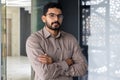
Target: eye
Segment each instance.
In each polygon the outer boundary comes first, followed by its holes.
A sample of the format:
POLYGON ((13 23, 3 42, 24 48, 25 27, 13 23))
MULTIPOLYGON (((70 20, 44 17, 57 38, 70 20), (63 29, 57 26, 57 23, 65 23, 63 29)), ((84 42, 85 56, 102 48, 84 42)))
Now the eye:
POLYGON ((51 18, 55 18, 56 17, 62 19, 63 19, 63 15, 62 14, 58 14, 50 13, 49 14, 45 14, 47 15, 51 18))
POLYGON ((55 17, 55 14, 51 13, 48 15, 51 17, 55 17))

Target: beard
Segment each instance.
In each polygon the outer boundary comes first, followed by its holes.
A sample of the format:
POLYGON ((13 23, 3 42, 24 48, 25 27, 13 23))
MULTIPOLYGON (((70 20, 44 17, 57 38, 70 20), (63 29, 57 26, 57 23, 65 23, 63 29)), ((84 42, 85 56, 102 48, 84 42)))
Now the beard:
POLYGON ((50 25, 47 21, 45 24, 49 29, 54 30, 60 30, 61 26, 59 22, 57 20, 56 22, 52 22, 50 25))

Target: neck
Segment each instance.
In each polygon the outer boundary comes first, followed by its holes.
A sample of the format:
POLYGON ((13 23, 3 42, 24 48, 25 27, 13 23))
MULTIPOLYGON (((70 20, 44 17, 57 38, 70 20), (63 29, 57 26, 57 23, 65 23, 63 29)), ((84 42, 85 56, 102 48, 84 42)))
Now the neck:
POLYGON ((54 30, 50 29, 47 27, 45 27, 48 32, 53 36, 57 36, 59 32, 59 30, 54 30))

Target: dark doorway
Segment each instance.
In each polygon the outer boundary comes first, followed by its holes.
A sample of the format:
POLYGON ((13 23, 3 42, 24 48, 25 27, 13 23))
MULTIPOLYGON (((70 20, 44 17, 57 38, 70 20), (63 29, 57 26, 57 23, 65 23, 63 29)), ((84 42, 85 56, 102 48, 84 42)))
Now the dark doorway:
POLYGON ((26 50, 25 46, 27 37, 30 35, 31 31, 31 24, 30 26, 31 22, 31 14, 23 8, 21 8, 20 11, 20 55, 22 56, 26 56, 26 50))

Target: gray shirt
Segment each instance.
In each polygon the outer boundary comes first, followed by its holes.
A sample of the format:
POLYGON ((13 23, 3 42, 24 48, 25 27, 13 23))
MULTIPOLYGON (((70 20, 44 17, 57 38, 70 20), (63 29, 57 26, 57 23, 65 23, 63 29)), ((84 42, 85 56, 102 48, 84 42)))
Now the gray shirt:
POLYGON ((47 31, 45 27, 39 31, 32 34, 28 38, 26 44, 26 49, 27 55, 31 63, 32 67, 35 72, 35 80, 72 80, 72 77, 75 76, 81 76, 86 73, 87 69, 85 66, 86 64, 86 60, 81 51, 81 49, 77 41, 74 36, 70 34, 63 31, 60 31, 58 35, 55 37, 51 36, 51 34, 47 31), (51 64, 43 64, 38 61, 37 57, 41 54, 45 54, 45 53, 51 57, 53 57, 52 58, 54 62, 51 64), (69 67, 65 61, 68 58, 72 58, 74 62, 74 64, 70 66, 69 67), (82 69, 85 68, 85 70, 82 69))

